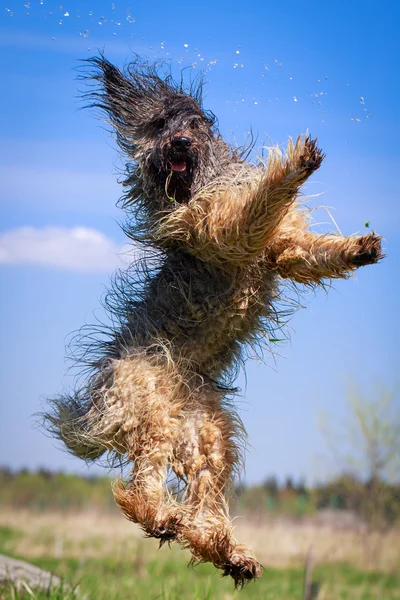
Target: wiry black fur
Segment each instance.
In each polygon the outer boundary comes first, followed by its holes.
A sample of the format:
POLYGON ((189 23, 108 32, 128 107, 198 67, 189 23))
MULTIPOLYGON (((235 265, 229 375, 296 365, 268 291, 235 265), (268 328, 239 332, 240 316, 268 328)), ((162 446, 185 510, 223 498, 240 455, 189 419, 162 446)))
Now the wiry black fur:
POLYGON ((178 173, 173 181, 172 192, 176 192, 176 202, 186 202, 202 187, 222 174, 229 163, 241 161, 243 152, 231 148, 218 133, 217 120, 213 113, 202 108, 203 81, 199 77, 186 87, 182 80, 178 85, 166 71, 165 65, 151 65, 138 58, 128 66, 124 74, 101 56, 90 59, 86 62, 95 69, 87 76, 101 86, 85 95, 90 106, 99 108, 107 113, 115 130, 118 144, 130 161, 127 165, 127 175, 123 185, 127 188, 120 205, 133 217, 125 229, 127 235, 136 241, 152 242, 148 235, 157 212, 168 207, 170 203, 165 194, 165 183, 170 170, 167 164, 171 149, 170 139, 178 131, 187 129, 193 132, 194 145, 188 155, 194 169, 182 178, 178 173))
MULTIPOLYGON (((88 105, 106 112, 115 130, 118 144, 129 160, 126 166, 125 192, 119 204, 127 213, 127 222, 122 226, 126 235, 144 248, 145 254, 125 271, 116 272, 112 289, 106 298, 106 307, 110 316, 118 322, 119 334, 112 326, 109 341, 100 341, 98 347, 107 356, 119 357, 120 349, 135 344, 143 347, 151 335, 159 335, 164 328, 162 320, 177 324, 182 317, 183 306, 176 300, 175 288, 181 286, 201 303, 213 300, 220 303, 232 287, 224 272, 215 278, 215 265, 211 270, 195 257, 179 252, 174 247, 170 253, 153 238, 153 227, 166 212, 174 209, 177 203, 186 202, 202 188, 224 174, 233 163, 241 164, 250 147, 233 148, 224 141, 218 131, 216 116, 202 107, 203 81, 199 77, 188 86, 174 81, 164 65, 151 65, 137 58, 123 73, 102 56, 90 59, 86 62, 95 69, 85 76, 101 85, 85 95, 88 105), (187 181, 177 173, 173 175, 174 185, 171 192, 175 194, 175 201, 171 201, 165 194, 165 185, 169 172, 167 158, 171 152, 170 138, 178 131, 188 129, 193 131, 194 142, 189 156, 193 167, 187 181), (205 283, 211 275, 213 279, 212 288, 205 283)), ((297 305, 281 295, 275 299, 277 305, 281 300, 280 311, 271 308, 267 322, 263 321, 251 340, 257 345, 258 333, 268 331, 273 338, 297 305)), ((231 378, 219 377, 219 384, 231 386, 231 379, 237 375, 235 368, 231 378)), ((87 347, 89 357, 96 344, 91 336, 87 347)), ((186 336, 191 339, 190 325, 185 315, 186 336)), ((167 338, 174 334, 166 323, 164 333, 167 338)), ((193 328, 199 327, 194 319, 193 328)))

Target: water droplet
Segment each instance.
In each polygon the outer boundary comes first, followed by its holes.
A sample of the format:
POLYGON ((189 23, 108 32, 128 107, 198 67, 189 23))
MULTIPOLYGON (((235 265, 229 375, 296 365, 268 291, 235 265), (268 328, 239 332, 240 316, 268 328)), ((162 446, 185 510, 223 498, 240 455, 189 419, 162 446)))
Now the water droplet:
POLYGON ((115 10, 115 5, 113 2, 111 5, 111 10, 115 10))
POLYGON ((183 45, 185 46, 183 47, 188 48, 188 44, 187 43, 183 45))
POLYGON ((64 17, 69 17, 70 15, 70 14, 67 10, 64 14, 64 17))
POLYGON ((293 96, 294 103, 295 102, 299 101, 298 100, 296 96, 293 96))
POLYGON ((235 51, 236 55, 239 55, 241 53, 239 52, 241 51, 237 50, 235 51))
POLYGON ((29 9, 30 8, 30 4, 32 3, 29 2, 27 2, 24 4, 25 8, 29 9))
POLYGON ((364 97, 360 97, 360 104, 364 104, 365 102, 364 97))

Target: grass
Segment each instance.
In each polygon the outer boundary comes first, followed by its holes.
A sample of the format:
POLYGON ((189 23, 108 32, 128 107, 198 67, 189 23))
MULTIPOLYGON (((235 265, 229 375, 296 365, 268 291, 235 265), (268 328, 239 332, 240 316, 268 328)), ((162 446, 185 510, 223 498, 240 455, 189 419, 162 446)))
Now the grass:
MULTIPOLYGON (((230 581, 222 580, 210 565, 200 565, 193 573, 181 559, 167 558, 155 559, 146 564, 142 570, 138 570, 134 560, 117 561, 101 559, 91 559, 83 563, 78 560, 44 558, 33 561, 39 566, 53 571, 78 584, 77 597, 98 600, 148 600, 152 599, 173 600, 189 599, 196 600, 230 600, 234 598, 268 600, 302 600, 303 574, 302 569, 282 569, 266 568, 260 581, 248 585, 244 590, 234 592, 230 581)), ((320 589, 318 597, 322 600, 396 600, 400 598, 400 578, 395 575, 372 573, 364 573, 352 568, 330 565, 317 568, 314 575, 314 580, 320 589)), ((63 587, 47 592, 37 592, 27 589, 21 591, 13 590, 3 591, 3 599, 8 600, 34 598, 48 598, 54 600, 71 600, 75 597, 73 592, 63 587)))
MULTIPOLYGON (((0 516, 0 552, 26 560, 57 575, 73 586, 77 586, 75 597, 90 600, 302 600, 304 556, 293 560, 293 553, 287 556, 287 566, 266 566, 262 578, 241 591, 234 591, 231 579, 222 579, 211 565, 200 565, 194 569, 187 567, 189 555, 175 547, 157 550, 157 545, 150 540, 143 540, 132 525, 120 518, 109 520, 87 515, 64 516, 50 515, 46 518, 20 514, 8 515, 8 526, 0 516)), ((318 600, 400 600, 400 576, 394 562, 388 572, 362 569, 348 562, 322 562, 315 552, 316 567, 313 574, 314 588, 319 588, 318 600)), ((26 600, 31 599, 72 600, 75 591, 64 584, 61 588, 41 592, 28 588, 0 587, 0 600, 26 600)), ((264 564, 268 565, 259 546, 255 548, 264 564)), ((258 543, 250 528, 248 535, 258 543)))

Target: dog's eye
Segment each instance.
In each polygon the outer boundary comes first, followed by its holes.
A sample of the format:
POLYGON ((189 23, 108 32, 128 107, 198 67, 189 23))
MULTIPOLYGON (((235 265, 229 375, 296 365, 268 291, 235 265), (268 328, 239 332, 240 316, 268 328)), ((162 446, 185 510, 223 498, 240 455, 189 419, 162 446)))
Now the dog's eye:
POLYGON ((153 122, 154 127, 158 129, 160 129, 164 128, 165 124, 165 119, 160 118, 162 119, 157 119, 157 120, 153 122))

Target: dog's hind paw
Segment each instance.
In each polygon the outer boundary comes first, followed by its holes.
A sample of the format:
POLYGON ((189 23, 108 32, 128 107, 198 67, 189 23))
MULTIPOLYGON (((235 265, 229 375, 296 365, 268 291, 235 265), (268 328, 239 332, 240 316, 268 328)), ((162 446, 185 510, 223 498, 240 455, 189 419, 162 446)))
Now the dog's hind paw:
POLYGON ((235 584, 235 588, 242 588, 249 582, 262 576, 262 566, 254 557, 239 555, 233 555, 230 560, 223 565, 223 577, 227 576, 231 576, 235 584))
POLYGON ((142 525, 145 537, 151 537, 159 540, 159 547, 161 547, 166 543, 170 544, 171 542, 175 541, 177 537, 180 532, 181 526, 181 518, 174 516, 156 524, 148 525, 142 525))

